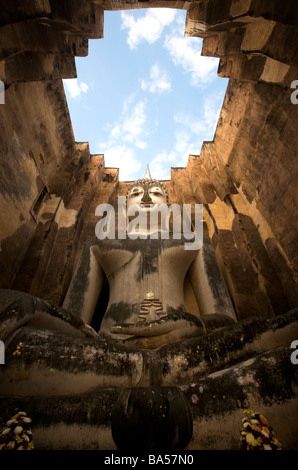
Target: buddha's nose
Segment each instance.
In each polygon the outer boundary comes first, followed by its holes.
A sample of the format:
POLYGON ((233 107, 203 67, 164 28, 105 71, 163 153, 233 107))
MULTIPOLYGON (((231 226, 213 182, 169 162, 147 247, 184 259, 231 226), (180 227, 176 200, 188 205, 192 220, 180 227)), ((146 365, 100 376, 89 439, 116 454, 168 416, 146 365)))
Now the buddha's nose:
POLYGON ((141 200, 142 203, 152 203, 152 200, 149 194, 147 189, 145 189, 144 192, 143 196, 141 200))

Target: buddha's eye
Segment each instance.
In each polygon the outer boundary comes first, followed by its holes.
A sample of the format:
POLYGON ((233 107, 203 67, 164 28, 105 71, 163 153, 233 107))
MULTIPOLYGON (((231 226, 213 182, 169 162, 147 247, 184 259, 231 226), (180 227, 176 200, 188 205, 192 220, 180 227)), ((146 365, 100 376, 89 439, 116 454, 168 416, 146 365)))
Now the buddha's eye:
POLYGON ((160 192, 158 189, 154 190, 155 189, 150 189, 149 192, 151 195, 158 196, 162 196, 161 190, 160 192))

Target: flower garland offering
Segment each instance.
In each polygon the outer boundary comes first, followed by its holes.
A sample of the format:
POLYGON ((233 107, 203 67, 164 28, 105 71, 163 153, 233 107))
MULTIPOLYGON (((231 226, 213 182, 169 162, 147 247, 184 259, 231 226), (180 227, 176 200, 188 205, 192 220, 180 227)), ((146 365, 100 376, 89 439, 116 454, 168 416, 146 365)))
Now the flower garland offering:
POLYGON ((265 417, 261 414, 248 409, 244 411, 246 417, 242 419, 242 428, 240 432, 241 438, 240 442, 240 446, 242 450, 281 450, 281 445, 274 435, 272 428, 269 424, 265 417))
POLYGON ((1 430, 0 435, 0 450, 33 450, 34 446, 32 440, 31 422, 32 420, 27 416, 25 412, 21 411, 15 414, 11 419, 7 421, 6 426, 1 430))
POLYGON ((21 355, 21 348, 23 344, 24 343, 20 342, 19 343, 16 348, 16 350, 11 354, 16 355, 21 355))

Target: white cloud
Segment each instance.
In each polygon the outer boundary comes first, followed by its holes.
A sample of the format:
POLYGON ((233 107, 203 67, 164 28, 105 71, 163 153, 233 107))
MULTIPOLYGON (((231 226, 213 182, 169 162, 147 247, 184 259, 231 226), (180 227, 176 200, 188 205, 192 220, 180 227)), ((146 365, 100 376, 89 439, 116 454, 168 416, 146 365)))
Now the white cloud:
POLYGON ((213 94, 205 97, 203 104, 201 108, 201 113, 197 115, 181 112, 177 112, 174 116, 174 120, 180 127, 184 127, 188 132, 194 136, 199 136, 204 138, 205 140, 213 138, 214 131, 215 131, 219 116, 222 104, 221 99, 217 96, 213 94))
POLYGON ((184 129, 179 129, 179 130, 175 132, 175 136, 176 140, 174 148, 176 152, 180 155, 184 155, 188 151, 190 144, 191 135, 184 129))
POLYGON ((202 40, 195 38, 191 38, 181 37, 173 32, 169 35, 166 35, 164 46, 168 51, 173 62, 177 66, 181 66, 185 73, 190 74, 191 80, 190 84, 197 87, 205 84, 215 78, 218 65, 218 59, 201 56, 201 48, 202 40))
POLYGON ((183 152, 179 146, 174 145, 174 147, 171 151, 164 150, 157 155, 150 163, 151 174, 154 174, 157 179, 170 179, 171 176, 170 171, 171 167, 185 167, 187 163, 189 154, 193 152, 189 151, 191 143, 186 140, 183 144, 183 152))
POLYGON ((115 145, 115 146, 107 148, 104 155, 105 159, 105 166, 119 168, 119 179, 122 181, 128 181, 136 179, 136 176, 141 167, 141 163, 137 159, 134 154, 134 150, 129 148, 125 145, 115 145))
POLYGON ((145 41, 151 44, 158 40, 162 33, 164 27, 172 23, 176 15, 176 11, 173 9, 148 9, 145 15, 135 19, 132 14, 124 11, 121 12, 121 18, 122 20, 121 29, 127 29, 128 33, 127 42, 131 49, 135 49, 139 44, 140 42, 145 41))
POLYGON ((204 103, 204 117, 208 133, 214 132, 217 124, 222 106, 222 100, 217 96, 213 94, 211 95, 206 97, 204 103))
POLYGON ((141 79, 141 86, 142 90, 160 94, 162 92, 171 90, 171 83, 168 77, 167 71, 160 69, 159 64, 154 64, 150 70, 149 80, 141 79))
POLYGON ((158 154, 155 158, 150 161, 150 171, 153 176, 157 179, 170 179, 170 168, 173 166, 177 166, 177 155, 174 151, 168 152, 164 150, 158 154))
POLYGON ((113 125, 106 128, 108 132, 108 138, 106 142, 102 142, 98 144, 99 151, 104 153, 106 166, 119 168, 119 177, 121 181, 127 181, 137 179, 137 172, 141 169, 141 164, 138 158, 138 152, 142 149, 146 148, 147 144, 145 137, 147 136, 146 125, 146 102, 143 100, 135 101, 134 96, 130 96, 124 102, 122 108, 122 112, 119 118, 113 125))
MULTIPOLYGON (((108 125, 106 142, 99 144, 100 152, 104 152, 106 166, 118 167, 120 171, 120 180, 133 180, 139 177, 138 172, 144 164, 140 159, 144 159, 145 153, 143 149, 148 149, 151 174, 155 177, 161 179, 170 179, 170 167, 185 167, 190 154, 200 154, 203 140, 211 140, 215 129, 221 104, 221 100, 215 95, 205 97, 200 106, 198 102, 191 112, 180 110, 169 118, 174 120, 175 128, 171 144, 167 145, 161 144, 156 153, 154 150, 158 144, 153 142, 149 145, 149 136, 157 135, 157 128, 162 115, 154 116, 155 122, 148 122, 150 117, 149 113, 150 95, 146 95, 146 99, 137 95, 139 90, 124 101, 122 111, 115 120, 108 125), (151 160, 152 150, 156 156, 151 160)), ((142 42, 151 44, 163 37, 159 44, 163 45, 174 65, 180 68, 189 79, 191 84, 207 92, 207 86, 216 76, 216 70, 218 66, 218 59, 201 57, 201 39, 184 37, 184 25, 185 15, 170 9, 150 9, 137 18, 132 12, 121 12, 122 22, 121 28, 127 35, 127 43, 131 49, 136 49, 142 42)), ((147 76, 143 76, 139 83, 142 90, 157 95, 171 90, 172 84, 164 64, 161 60, 156 59, 147 76)))
POLYGON ((145 102, 144 100, 141 100, 132 106, 132 98, 130 97, 124 102, 123 106, 123 110, 119 120, 115 122, 114 126, 111 131, 109 138, 113 141, 121 139, 123 141, 129 142, 139 148, 145 148, 146 142, 142 139, 146 134, 145 127, 146 123, 145 102))
POLYGON ((196 148, 193 142, 191 142, 191 136, 183 131, 178 131, 176 134, 176 142, 175 142, 172 150, 167 151, 165 149, 161 152, 154 158, 150 162, 150 169, 151 173, 155 178, 160 179, 171 179, 171 167, 185 167, 187 164, 188 158, 191 153, 196 153, 192 149, 192 145, 196 148))
POLYGON ((170 179, 170 167, 186 167, 190 153, 196 155, 200 154, 202 144, 204 140, 212 140, 217 123, 221 107, 221 99, 216 96, 207 96, 198 112, 194 114, 187 113, 180 111, 175 114, 173 118, 176 124, 175 139, 171 150, 164 150, 157 155, 150 163, 151 173, 157 176, 155 178, 166 179, 170 179))
POLYGON ((63 80, 63 82, 66 86, 71 98, 76 98, 81 95, 82 92, 85 93, 87 92, 89 87, 88 86, 85 82, 82 82, 79 84, 77 79, 76 78, 74 79, 67 79, 63 80))

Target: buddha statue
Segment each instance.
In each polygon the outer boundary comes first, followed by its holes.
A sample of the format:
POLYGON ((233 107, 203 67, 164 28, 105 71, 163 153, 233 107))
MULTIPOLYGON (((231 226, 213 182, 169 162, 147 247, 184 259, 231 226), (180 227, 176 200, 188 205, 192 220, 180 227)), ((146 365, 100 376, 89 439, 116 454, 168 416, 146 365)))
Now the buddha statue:
MULTIPOLYGON (((213 250, 206 239, 200 249, 185 249, 185 234, 179 237, 173 228, 165 238, 160 220, 150 228, 152 238, 147 236, 148 227, 139 226, 136 234, 129 222, 131 208, 136 205, 147 217, 163 204, 168 205, 168 192, 161 182, 152 179, 148 170, 144 178, 131 184, 127 191, 127 237, 92 239, 83 249, 62 307, 53 305, 44 300, 22 292, 0 289, 0 340, 4 342, 7 362, 0 372, 0 394, 12 394, 19 392, 18 379, 20 371, 27 370, 21 391, 25 394, 43 390, 46 395, 70 393, 75 389, 77 393, 87 391, 92 387, 148 385, 161 384, 164 379, 151 371, 156 368, 156 361, 146 350, 157 351, 162 347, 175 343, 177 352, 181 344, 189 339, 201 338, 214 331, 237 324, 233 307, 213 250), (105 280, 109 283, 109 300, 100 322, 99 332, 93 329, 93 322, 105 280), (198 304, 198 310, 194 312, 185 307, 184 282, 187 272, 198 304), (16 364, 9 352, 18 354, 27 348, 28 352, 20 357, 16 364), (78 381, 77 375, 88 374, 88 380, 78 381), (76 373, 73 372, 73 364, 67 357, 76 358, 76 373), (59 378, 62 373, 65 380, 53 379, 56 370, 59 378), (68 354, 65 353, 64 341, 68 344, 68 354), (90 341, 94 352, 90 358, 90 341), (156 376, 152 382, 152 373, 156 376)), ((175 383, 175 369, 171 373, 171 383, 175 383)), ((187 377, 193 373, 186 370, 187 377)))
MULTIPOLYGON (((123 239, 115 238, 95 239, 85 247, 65 300, 63 307, 77 314, 87 325, 91 323, 105 275, 109 285, 109 302, 100 325, 99 336, 119 343, 133 345, 140 348, 157 348, 164 344, 202 335, 211 329, 222 327, 234 323, 236 317, 223 280, 217 266, 213 266, 213 278, 208 281, 216 295, 212 294, 211 288, 206 285, 206 269, 197 249, 185 249, 185 233, 181 234, 181 226, 175 228, 176 232, 170 229, 166 238, 162 219, 151 215, 163 205, 168 205, 168 195, 165 186, 160 182, 152 179, 148 167, 144 178, 134 182, 129 186, 126 194, 127 220, 127 237, 123 239), (184 279, 191 266, 192 289, 200 305, 200 316, 194 315, 186 310, 184 300, 184 279), (142 215, 137 224, 131 222, 129 216, 135 212, 132 208, 142 215), (205 297, 205 304, 201 301, 200 296, 205 297), (205 295, 210 296, 210 305, 205 295)), ((210 262, 216 264, 215 255, 210 262)))

